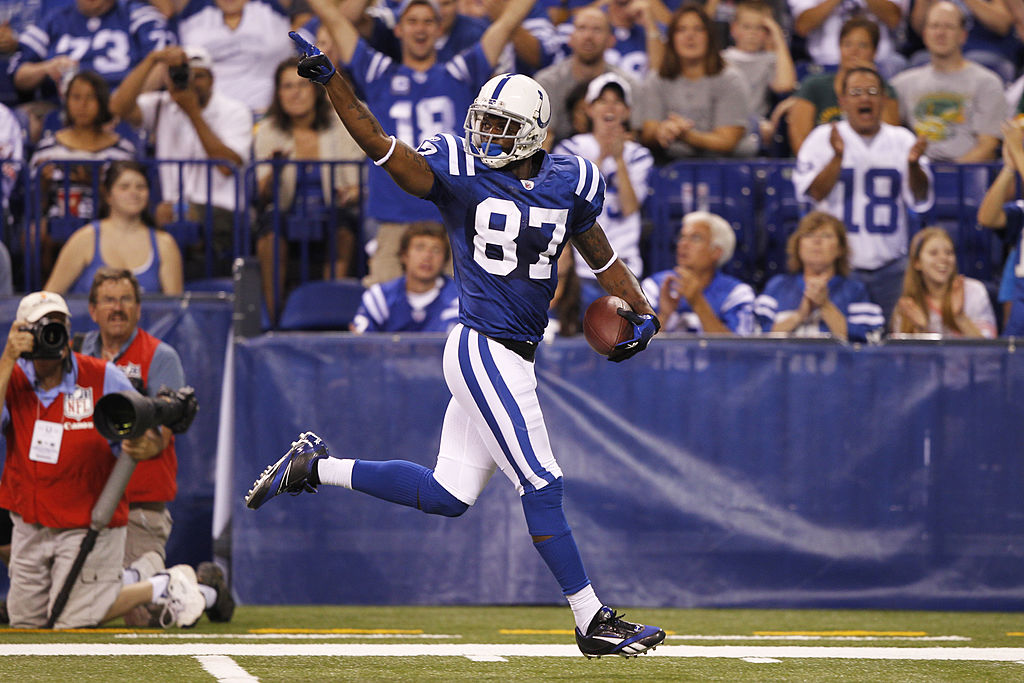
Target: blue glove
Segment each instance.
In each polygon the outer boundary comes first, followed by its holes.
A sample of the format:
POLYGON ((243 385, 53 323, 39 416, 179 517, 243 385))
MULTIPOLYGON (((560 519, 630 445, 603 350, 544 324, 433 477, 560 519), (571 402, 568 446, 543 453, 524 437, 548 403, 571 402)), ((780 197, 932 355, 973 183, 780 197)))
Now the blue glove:
POLYGON ((657 317, 649 314, 641 315, 624 308, 620 308, 615 312, 633 325, 633 334, 632 338, 616 345, 608 355, 609 361, 620 362, 630 358, 646 348, 650 340, 660 329, 660 323, 657 317))
POLYGON ((299 50, 303 55, 298 64, 297 71, 299 75, 312 81, 325 85, 337 71, 328 57, 315 46, 306 41, 301 35, 293 31, 287 35, 296 43, 299 50))

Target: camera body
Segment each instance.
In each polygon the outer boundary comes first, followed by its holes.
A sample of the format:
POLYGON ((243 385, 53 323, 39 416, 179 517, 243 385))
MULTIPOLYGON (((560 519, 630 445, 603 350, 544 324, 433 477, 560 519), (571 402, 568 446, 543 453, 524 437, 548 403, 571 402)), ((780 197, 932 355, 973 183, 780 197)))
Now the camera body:
POLYGON ((190 74, 190 69, 187 62, 182 64, 168 67, 168 72, 173 88, 177 90, 182 90, 187 88, 189 84, 190 74))
POLYGON ((33 351, 21 353, 21 357, 28 359, 56 359, 61 357, 64 349, 68 346, 69 338, 69 331, 64 322, 43 316, 40 320, 22 326, 20 330, 32 333, 34 340, 33 351))

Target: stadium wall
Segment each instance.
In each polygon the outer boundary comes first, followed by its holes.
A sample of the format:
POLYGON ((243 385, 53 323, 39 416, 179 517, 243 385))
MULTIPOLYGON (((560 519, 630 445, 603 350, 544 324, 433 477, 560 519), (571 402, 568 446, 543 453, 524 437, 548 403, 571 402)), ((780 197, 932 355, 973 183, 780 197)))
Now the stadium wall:
MULTIPOLYGON (((847 607, 1014 610, 1024 608, 1023 444, 1024 360, 1012 340, 987 343, 890 342, 882 346, 846 346, 819 340, 659 338, 648 351, 621 366, 595 355, 581 339, 558 340, 537 354, 538 390, 556 455, 566 475, 566 509, 591 576, 602 599, 618 605, 668 606, 847 607)), ((245 509, 242 497, 260 471, 280 456, 298 432, 311 428, 325 438, 336 456, 372 459, 402 458, 432 467, 448 394, 441 373, 441 336, 353 337, 343 334, 270 334, 237 343, 234 364, 234 468, 231 507, 234 586, 245 603, 448 604, 558 603, 562 597, 529 540, 518 499, 500 472, 476 505, 460 519, 437 518, 336 488, 272 502, 255 512, 245 509)))

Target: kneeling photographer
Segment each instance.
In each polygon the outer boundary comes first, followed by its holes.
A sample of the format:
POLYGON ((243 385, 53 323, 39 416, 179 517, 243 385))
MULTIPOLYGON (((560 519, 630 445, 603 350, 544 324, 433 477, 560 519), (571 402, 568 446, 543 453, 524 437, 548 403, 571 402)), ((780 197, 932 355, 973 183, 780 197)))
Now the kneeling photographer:
MULTIPOLYGON (((96 272, 89 293, 89 314, 99 329, 86 333, 80 342, 83 354, 109 361, 119 368, 141 394, 107 394, 99 405, 95 419, 97 429, 109 439, 132 437, 141 426, 151 438, 158 436, 161 450, 158 456, 137 466, 125 491, 129 512, 124 559, 126 583, 147 578, 150 573, 161 570, 166 562, 166 545, 173 528, 173 520, 168 505, 176 498, 178 461, 173 434, 186 430, 196 412, 196 400, 186 382, 182 361, 175 349, 138 326, 141 313, 141 293, 137 279, 129 270, 105 267, 96 272)), ((211 620, 228 621, 234 606, 220 569, 211 562, 202 562, 195 568, 208 605, 207 613, 211 620)), ((140 607, 124 617, 129 626, 159 625, 160 606, 140 607)))
MULTIPOLYGON (((134 439, 110 442, 95 429, 95 406, 104 395, 120 391, 135 392, 125 374, 106 361, 73 352, 69 343, 71 316, 63 297, 50 292, 35 292, 21 299, 0 360, 0 398, 3 402, 2 421, 7 445, 6 460, 0 485, 0 506, 9 510, 13 526, 8 609, 12 627, 39 628, 46 626, 57 588, 62 587, 91 522, 91 512, 121 452, 139 462, 157 456, 162 448, 162 436, 154 430, 134 439)), ((123 588, 121 578, 129 506, 122 496, 107 527, 100 531, 55 626, 59 628, 93 627, 150 601, 156 592, 151 581, 129 590, 123 588)))

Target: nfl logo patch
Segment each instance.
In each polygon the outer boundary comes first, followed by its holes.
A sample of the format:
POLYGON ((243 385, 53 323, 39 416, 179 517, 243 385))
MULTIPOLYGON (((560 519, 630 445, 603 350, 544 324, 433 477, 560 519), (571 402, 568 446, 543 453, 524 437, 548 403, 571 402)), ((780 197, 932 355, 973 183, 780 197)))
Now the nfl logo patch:
POLYGON ((524 178, 521 182, 524 188, 529 191, 533 189, 534 187, 534 181, 525 179, 524 178))
POLYGON ((85 388, 76 386, 74 392, 70 394, 66 394, 64 398, 64 415, 67 419, 76 420, 81 420, 92 416, 94 411, 93 393, 92 388, 85 388))

